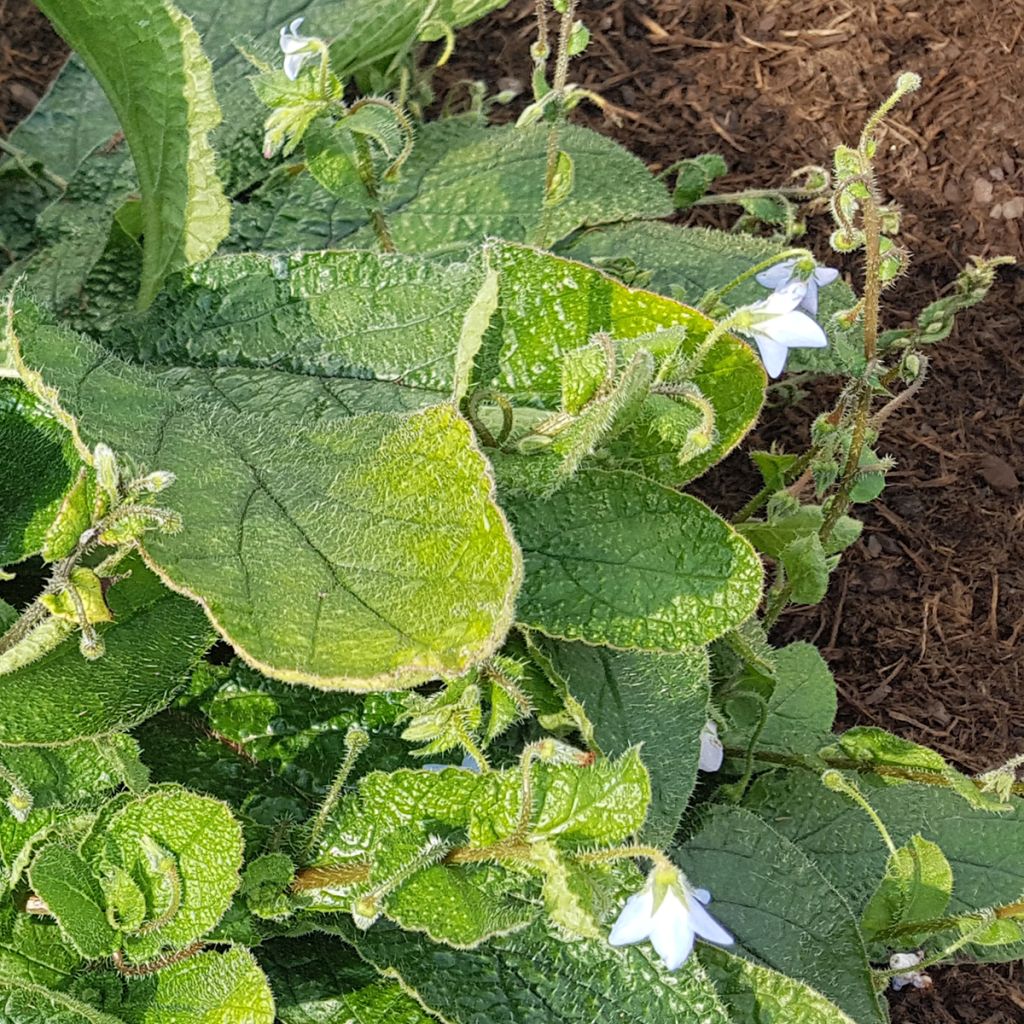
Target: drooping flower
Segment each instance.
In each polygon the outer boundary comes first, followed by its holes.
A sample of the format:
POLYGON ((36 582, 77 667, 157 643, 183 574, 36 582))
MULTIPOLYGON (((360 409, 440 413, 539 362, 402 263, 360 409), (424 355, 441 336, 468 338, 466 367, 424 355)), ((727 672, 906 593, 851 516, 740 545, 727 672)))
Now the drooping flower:
POLYGON ((922 958, 921 953, 894 953, 890 958, 890 969, 904 971, 891 977, 891 985, 894 990, 898 991, 907 986, 912 986, 918 989, 926 989, 931 987, 932 979, 924 972, 911 970, 921 962, 922 958))
POLYGON ((668 970, 677 970, 689 956, 697 936, 720 945, 732 945, 733 938, 707 911, 703 904, 711 899, 706 891, 692 889, 677 870, 668 866, 656 868, 651 872, 643 889, 629 897, 611 930, 609 941, 612 946, 623 946, 649 940, 668 970))
POLYGON ((288 25, 281 28, 280 33, 280 48, 285 55, 284 64, 284 72, 291 81, 296 79, 305 61, 311 56, 319 52, 323 44, 314 37, 306 37, 299 34, 298 30, 305 19, 300 17, 295 19, 288 25))
POLYGON ((750 337, 756 344, 769 377, 777 377, 783 372, 789 348, 818 348, 827 346, 827 338, 823 330, 810 316, 797 310, 806 293, 806 283, 793 282, 763 299, 733 313, 733 329, 750 337))
POLYGON ((812 259, 796 257, 777 264, 757 274, 755 280, 765 287, 777 291, 793 283, 802 283, 807 287, 799 307, 805 309, 811 316, 816 316, 818 307, 818 288, 829 285, 839 277, 839 270, 818 265, 812 259))
POLYGON ((724 760, 724 749, 717 732, 717 723, 713 720, 708 720, 700 734, 700 750, 698 766, 700 771, 709 772, 718 771, 724 760))

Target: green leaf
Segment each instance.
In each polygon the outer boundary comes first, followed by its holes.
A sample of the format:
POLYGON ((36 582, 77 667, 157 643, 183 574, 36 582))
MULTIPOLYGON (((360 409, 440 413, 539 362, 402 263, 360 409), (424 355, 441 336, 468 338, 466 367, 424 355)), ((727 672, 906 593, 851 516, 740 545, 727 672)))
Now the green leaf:
POLYGON ((84 814, 123 785, 135 790, 147 784, 146 772, 139 760, 138 747, 130 737, 120 734, 51 747, 11 746, 0 748, 0 763, 8 775, 3 787, 9 786, 14 779, 28 796, 31 804, 28 813, 0 815, 0 859, 6 888, 14 888, 20 881, 34 850, 46 835, 58 834, 61 826, 67 827, 75 816, 84 814))
MULTIPOLYGON (((915 834, 940 847, 953 872, 954 885, 948 913, 959 914, 1017 901, 1024 890, 1024 801, 1012 798, 1007 813, 996 815, 971 806, 949 789, 910 783, 896 787, 874 784, 870 775, 860 776, 861 788, 886 825, 898 847, 907 845, 915 834)), ((784 772, 758 778, 746 803, 808 855, 860 915, 876 890, 886 868, 888 854, 868 816, 848 798, 824 788, 814 773, 784 772)), ((985 958, 999 959, 1020 957, 1020 946, 986 949, 985 958)))
POLYGON ((142 192, 145 244, 140 304, 147 305, 170 270, 208 256, 228 231, 228 205, 216 173, 208 133, 220 122, 220 111, 214 95, 210 63, 202 52, 198 34, 187 17, 165 0, 103 0, 63 2, 41 0, 41 9, 98 78, 118 116, 137 169, 142 192))
MULTIPOLYGON (((547 129, 543 124, 520 130, 512 126, 489 128, 457 121, 441 121, 423 125, 397 188, 385 200, 384 213, 397 250, 406 253, 458 252, 491 236, 516 241, 534 241, 543 224, 549 237, 561 238, 586 225, 668 215, 672 209, 665 191, 638 159, 609 139, 578 125, 563 125, 558 142, 574 163, 576 186, 570 196, 557 206, 544 211, 547 129)), ((329 195, 307 176, 269 181, 240 212, 230 244, 232 248, 286 250, 337 246, 341 241, 359 248, 376 247, 363 202, 329 195)))
MULTIPOLYGON (((758 748, 805 754, 815 754, 829 738, 837 708, 836 684, 827 663, 814 645, 804 642, 796 642, 773 652, 774 671, 769 681, 750 670, 740 681, 740 687, 750 686, 756 692, 762 692, 762 683, 768 681, 766 718, 757 740, 758 748)), ((746 746, 760 717, 759 709, 750 709, 751 701, 740 693, 727 703, 730 727, 724 741, 731 746, 746 746)))
MULTIPOLYGON (((938 919, 945 913, 952 893, 953 879, 952 869, 939 846, 915 833, 908 842, 890 855, 882 881, 864 910, 861 921, 862 930, 869 939, 879 932, 894 927, 938 919)), ((909 943, 913 940, 907 932, 903 939, 909 943)))
POLYGON ((822 544, 817 534, 812 533, 791 542, 780 552, 780 560, 785 570, 787 581, 791 588, 791 599, 794 603, 811 605, 819 603, 827 594, 829 575, 829 564, 822 544))
POLYGON ((123 563, 121 571, 131 569, 131 577, 112 586, 106 596, 115 621, 98 627, 107 651, 101 658, 89 662, 80 654, 77 636, 71 636, 38 660, 0 676, 0 745, 57 744, 134 725, 165 705, 196 661, 213 641, 212 633, 198 608, 164 588, 136 557, 123 563))
POLYGON ((54 989, 64 988, 82 964, 82 958, 64 938, 60 929, 50 920, 22 912, 15 907, 14 901, 7 899, 0 910, 0 992, 5 992, 5 984, 26 983, 54 989))
POLYGON ((776 1022, 788 1024, 857 1024, 854 1020, 821 994, 802 982, 709 945, 700 947, 699 956, 720 997, 737 1022, 776 1022))
POLYGON ((468 429, 451 404, 438 405, 412 415, 373 414, 325 425, 284 423, 222 404, 198 407, 166 391, 155 376, 120 362, 87 339, 47 326, 27 306, 16 316, 23 359, 39 388, 58 387, 86 445, 105 441, 120 457, 177 475, 164 504, 180 513, 186 527, 180 535, 149 535, 144 541, 145 556, 170 586, 202 603, 212 621, 250 663, 281 679, 357 690, 409 686, 440 674, 457 674, 491 654, 510 625, 520 559, 492 496, 493 483, 468 429))
MULTIPOLYGON (((333 32, 326 32, 319 22, 307 24, 304 28, 330 37, 332 62, 339 74, 352 74, 374 65, 382 64, 397 54, 405 53, 416 40, 431 41, 443 38, 442 25, 453 30, 468 24, 505 5, 507 0, 423 0, 351 0, 343 6, 344 17, 339 19, 333 32)), ((331 13, 331 4, 322 4, 325 18, 331 13)))
MULTIPOLYGON (((909 770, 911 777, 915 770, 936 776, 972 806, 995 812, 1007 812, 1010 808, 996 797, 985 793, 969 779, 950 765, 936 751, 893 735, 877 727, 856 727, 841 734, 835 746, 822 751, 823 756, 845 756, 851 758, 866 772, 876 768, 894 767, 909 770)), ((895 775, 878 772, 879 779, 890 785, 902 785, 906 781, 895 775)))
POLYGON ((174 786, 130 802, 109 819, 100 841, 104 863, 124 869, 144 889, 150 913, 148 923, 134 934, 125 933, 121 941, 128 957, 139 962, 152 958, 166 945, 181 949, 205 934, 223 917, 238 886, 242 852, 241 830, 228 808, 218 801, 174 786), (154 849, 172 865, 154 864, 154 849))
POLYGON ((523 878, 500 867, 484 864, 470 864, 457 866, 434 866, 418 872, 395 892, 386 898, 385 915, 407 931, 423 932, 434 941, 461 949, 472 948, 492 936, 516 931, 528 925, 538 915, 523 878))
POLYGON ((673 194, 673 202, 678 210, 684 210, 690 207, 706 194, 714 180, 726 174, 728 169, 724 159, 716 153, 705 153, 682 162, 678 169, 675 187, 673 194))
POLYGON ((510 496, 505 503, 525 556, 526 576, 517 612, 519 621, 548 635, 615 647, 668 652, 708 642, 751 616, 761 596, 762 568, 754 551, 726 523, 698 500, 628 473, 585 470, 549 498, 541 500, 510 496))
POLYGON ((38 404, 19 386, 9 381, 0 380, 0 478, 5 482, 0 494, 0 566, 17 562, 42 550, 45 532, 52 521, 71 482, 79 461, 61 428, 38 408, 38 404))
POLYGON ((603 753, 613 756, 641 743, 641 757, 651 776, 652 803, 643 832, 644 840, 658 846, 666 845, 673 836, 696 781, 700 732, 708 718, 708 662, 705 650, 695 649, 678 654, 652 655, 618 651, 556 641, 543 641, 541 646, 573 695, 583 706, 603 753))
MULTIPOLYGON (((472 846, 489 845, 516 832, 521 809, 522 772, 518 769, 477 773, 455 769, 438 772, 405 769, 390 773, 372 772, 359 781, 359 805, 350 805, 349 814, 325 835, 321 845, 326 853, 333 847, 344 849, 347 825, 354 828, 356 820, 368 822, 377 836, 384 836, 403 825, 414 811, 419 821, 432 821, 449 828, 468 831, 472 846)), ((547 837, 574 848, 581 844, 621 842, 642 827, 650 798, 650 780, 635 748, 614 761, 600 760, 593 764, 537 763, 532 766, 532 811, 529 828, 532 837, 547 837)))
POLYGON ((127 1001, 118 1011, 128 1024, 272 1024, 275 1020, 274 998, 266 977, 250 952, 239 947, 232 947, 223 952, 205 951, 163 969, 153 976, 134 982, 129 989, 127 1001))
POLYGON ((89 864, 74 850, 67 846, 53 843, 46 846, 33 862, 29 876, 31 886, 57 919, 63 933, 78 952, 89 960, 111 955, 117 947, 117 933, 106 917, 106 901, 98 880, 89 864))
MULTIPOLYGON (((744 536, 762 553, 776 559, 781 558, 787 547, 796 541, 806 542, 806 538, 819 533, 824 521, 823 509, 819 506, 804 505, 789 514, 771 518, 767 521, 751 520, 738 524, 736 528, 744 536)), ((837 522, 822 553, 830 556, 844 551, 859 538, 863 526, 861 522, 848 516, 843 516, 837 522)))
POLYGON ((857 923, 844 899, 800 849, 752 813, 741 808, 713 806, 699 832, 679 848, 679 858, 693 884, 709 888, 714 898, 713 913, 737 939, 737 948, 742 954, 815 988, 861 1024, 873 1021, 884 1024, 887 1018, 878 1001, 857 923))
POLYGON ((62 1024, 124 1024, 123 1020, 97 1010, 91 1006, 65 993, 51 990, 39 985, 13 978, 0 978, 0 1008, 3 1012, 5 1024, 46 1024, 53 1021, 62 1024))
MULTIPOLYGON (((122 355, 150 366, 237 367, 290 372, 295 380, 322 390, 301 392, 313 402, 336 404, 342 413, 361 387, 415 393, 416 405, 407 402, 382 408, 411 408, 446 400, 454 390, 458 357, 475 353, 487 321, 478 322, 477 298, 488 286, 487 268, 479 257, 447 267, 421 258, 360 252, 272 255, 250 254, 213 259, 179 274, 146 314, 127 323, 111 341, 122 355)), ((279 399, 268 389, 247 400, 237 385, 230 393, 231 401, 253 412, 277 411, 279 399)), ((282 382, 290 378, 267 373, 269 379, 282 382)), ((354 411, 381 410, 380 405, 354 411)), ((261 379, 236 375, 233 379, 261 379)))
POLYGON ((372 202, 359 171, 359 160, 355 141, 352 136, 341 124, 325 122, 321 120, 312 125, 303 137, 306 167, 317 183, 333 195, 356 205, 368 205, 372 202))
POLYGON ((434 1024, 434 1019, 394 981, 383 978, 337 938, 319 935, 287 940, 274 940, 261 946, 258 953, 261 964, 268 973, 277 1003, 277 1016, 280 1024, 339 1024, 350 1021, 354 1024, 434 1024))
MULTIPOLYGON (((615 225, 587 233, 567 246, 564 255, 592 262, 630 258, 638 267, 653 273, 649 284, 656 291, 688 303, 698 303, 709 291, 722 287, 759 262, 783 251, 782 246, 753 236, 660 223, 615 225)), ((830 341, 828 349, 791 350, 788 369, 849 375, 863 373, 864 363, 861 327, 843 328, 834 320, 836 314, 855 305, 854 294, 839 280, 820 291, 818 319, 830 341)), ((730 309, 765 298, 769 291, 751 279, 729 291, 722 299, 730 309)))
POLYGON ((452 1024, 588 1024, 612 1020, 620 1024, 649 1024, 654 1021, 672 1021, 676 1024, 730 1024, 730 1019, 695 956, 690 958, 679 971, 669 974, 656 965, 654 958, 638 947, 615 950, 603 941, 566 942, 550 935, 541 923, 527 930, 493 940, 470 951, 446 951, 441 957, 425 938, 380 925, 358 935, 348 928, 343 933, 363 958, 384 974, 399 977, 404 987, 433 1012, 452 1024))
MULTIPOLYGON (((500 274, 499 310, 485 336, 478 361, 478 381, 513 397, 516 402, 558 410, 563 390, 565 354, 591 346, 576 356, 576 370, 597 370, 599 380, 606 360, 602 348, 592 344, 593 335, 604 331, 618 342, 626 365, 642 347, 662 361, 681 347, 682 356, 695 350, 712 326, 712 322, 694 310, 648 292, 631 289, 593 269, 537 250, 497 242, 488 244, 490 261, 500 274)), ((641 420, 615 437, 609 448, 612 463, 674 486, 698 476, 730 451, 754 424, 763 400, 764 376, 758 360, 749 347, 728 335, 717 341, 691 381, 713 407, 717 440, 700 454, 680 464, 678 444, 663 439, 652 425, 641 420)), ((575 409, 583 399, 580 381, 565 383, 575 409)), ((572 359, 566 372, 574 373, 572 359)))

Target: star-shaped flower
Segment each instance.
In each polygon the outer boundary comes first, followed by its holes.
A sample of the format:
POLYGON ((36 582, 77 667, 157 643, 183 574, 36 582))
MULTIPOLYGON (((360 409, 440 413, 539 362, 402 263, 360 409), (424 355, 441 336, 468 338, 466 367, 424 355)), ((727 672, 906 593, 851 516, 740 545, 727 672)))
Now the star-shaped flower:
POLYGON ((806 347, 817 348, 827 346, 827 338, 823 330, 810 316, 798 311, 808 289, 804 282, 794 282, 773 293, 762 300, 735 311, 733 324, 735 330, 754 339, 769 377, 778 377, 784 369, 789 349, 806 347))
POLYGON ((708 720, 700 734, 700 750, 698 766, 699 770, 707 772, 715 772, 721 767, 724 757, 724 749, 717 733, 717 723, 713 720, 708 720))
POLYGON ((795 257, 773 266, 757 274, 755 280, 765 287, 777 291, 793 283, 802 283, 807 287, 799 307, 804 309, 813 316, 817 315, 818 301, 818 288, 829 285, 839 277, 839 270, 818 265, 808 258, 795 257))
POLYGON ((732 945, 733 938, 707 911, 703 904, 711 900, 707 891, 691 889, 676 869, 667 866, 656 868, 651 872, 643 889, 629 897, 612 929, 608 940, 612 946, 631 945, 648 939, 668 970, 677 970, 691 954, 696 936, 721 945, 732 945))
POLYGON ((291 81, 296 79, 306 59, 321 51, 323 45, 320 40, 313 37, 306 37, 299 34, 298 30, 305 19, 300 17, 295 19, 288 25, 281 28, 280 33, 280 48, 285 55, 284 64, 284 72, 291 81))

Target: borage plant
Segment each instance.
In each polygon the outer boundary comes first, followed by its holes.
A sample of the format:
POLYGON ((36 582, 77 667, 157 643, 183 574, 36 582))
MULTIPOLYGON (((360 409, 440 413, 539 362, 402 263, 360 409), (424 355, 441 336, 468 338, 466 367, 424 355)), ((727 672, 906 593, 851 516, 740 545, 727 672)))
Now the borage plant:
POLYGON ((602 101, 569 79, 588 37, 571 0, 540 7, 530 102, 514 126, 488 125, 495 98, 473 84, 465 112, 424 123, 433 60, 448 56, 457 27, 501 5, 499 0, 366 0, 234 6, 195 0, 185 13, 159 0, 39 0, 77 55, 6 147, 0 225, 8 267, 0 367, 0 564, 9 566, 0 610, 1 982, 3 1021, 80 1024, 390 1022, 885 1022, 884 989, 927 984, 927 966, 952 959, 1009 960, 1024 951, 1024 824, 1013 763, 972 779, 929 750, 871 727, 833 733, 835 682, 811 643, 773 647, 769 631, 786 606, 821 601, 836 561, 861 531, 850 508, 880 494, 890 462, 878 449, 884 419, 922 385, 929 347, 949 335, 955 312, 984 296, 998 261, 978 261, 908 329, 881 330, 881 293, 906 265, 897 213, 875 181, 876 139, 886 113, 918 80, 904 74, 857 141, 791 188, 710 195, 725 166, 712 154, 680 162, 660 181, 623 148, 568 120, 577 103, 602 101), (683 490, 749 433, 788 357, 790 370, 838 378, 838 402, 814 422, 807 450, 751 452, 764 484, 729 521, 683 490), (834 249, 865 255, 862 296, 794 241, 805 201, 832 208, 834 249), (684 228, 660 218, 702 202, 733 202, 773 236, 684 228))

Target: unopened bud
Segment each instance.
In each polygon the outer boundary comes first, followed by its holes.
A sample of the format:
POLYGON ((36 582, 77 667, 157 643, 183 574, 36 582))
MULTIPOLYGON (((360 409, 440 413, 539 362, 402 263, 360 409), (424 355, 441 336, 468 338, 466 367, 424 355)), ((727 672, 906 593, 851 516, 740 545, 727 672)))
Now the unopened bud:
POLYGON ((101 442, 94 447, 93 458, 97 482, 103 491, 113 500, 117 500, 119 485, 119 474, 114 453, 107 445, 101 442))
POLYGON ((170 486, 175 482, 176 478, 175 474, 169 471, 155 471, 140 480, 139 485, 140 489, 152 493, 158 493, 164 490, 170 486))

